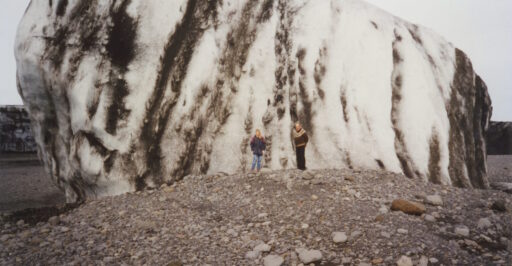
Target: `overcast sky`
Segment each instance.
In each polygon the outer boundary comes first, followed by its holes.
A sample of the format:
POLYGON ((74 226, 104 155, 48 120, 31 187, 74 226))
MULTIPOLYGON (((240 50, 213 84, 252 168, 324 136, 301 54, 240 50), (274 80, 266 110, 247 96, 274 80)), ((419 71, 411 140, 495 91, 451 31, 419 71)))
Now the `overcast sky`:
MULTIPOLYGON (((512 0, 368 0, 367 1, 409 21, 423 25, 436 31, 469 55, 476 70, 488 86, 494 108, 492 120, 501 121, 512 121, 512 14, 512 0)), ((0 0, 0 62, 0 105, 7 104, 22 104, 17 92, 15 74, 15 62, 13 54, 13 46, 17 24, 30 0, 0 0)))

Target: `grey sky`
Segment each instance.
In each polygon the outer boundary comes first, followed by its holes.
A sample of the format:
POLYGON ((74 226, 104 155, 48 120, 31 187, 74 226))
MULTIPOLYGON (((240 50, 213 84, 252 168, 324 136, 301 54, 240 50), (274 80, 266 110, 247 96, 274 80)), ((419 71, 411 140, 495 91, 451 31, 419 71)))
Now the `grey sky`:
MULTIPOLYGON (((367 1, 409 21, 429 27, 442 35, 448 40, 468 54, 472 61, 475 69, 488 85, 494 109, 492 119, 500 121, 512 121, 512 53, 510 47, 512 47, 512 17, 510 13, 512 9, 512 1, 507 0, 372 0, 367 1)), ((17 24, 30 0, 0 0, 0 55, 0 81, 0 104, 21 104, 21 100, 17 92, 15 74, 16 68, 13 53, 13 46, 17 24)))
POLYGON ((512 121, 512 18, 511 14, 512 0, 365 0, 367 1, 411 22, 423 25, 434 30, 467 54, 472 61, 475 70, 487 84, 493 105, 493 113, 492 120, 499 121, 512 121))

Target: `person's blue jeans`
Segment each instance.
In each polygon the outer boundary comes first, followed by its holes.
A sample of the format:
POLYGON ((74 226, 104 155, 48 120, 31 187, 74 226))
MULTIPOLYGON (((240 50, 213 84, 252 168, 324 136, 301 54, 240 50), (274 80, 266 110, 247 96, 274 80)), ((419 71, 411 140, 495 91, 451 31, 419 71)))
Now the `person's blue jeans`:
POLYGON ((258 155, 254 154, 253 157, 252 165, 251 170, 254 170, 256 166, 257 168, 258 172, 261 168, 261 163, 262 155, 258 155))

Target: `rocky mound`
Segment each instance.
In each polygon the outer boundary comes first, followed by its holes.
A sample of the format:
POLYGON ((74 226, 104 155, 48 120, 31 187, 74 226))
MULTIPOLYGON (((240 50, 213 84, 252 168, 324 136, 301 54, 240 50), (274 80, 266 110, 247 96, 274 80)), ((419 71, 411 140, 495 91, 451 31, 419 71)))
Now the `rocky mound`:
POLYGON ((81 206, 61 215, 42 221, 30 220, 31 225, 18 220, 20 215, 3 216, 0 239, 0 264, 77 264, 220 265, 293 265, 313 263, 317 265, 390 265, 398 262, 402 265, 510 265, 512 261, 512 215, 511 210, 512 196, 501 191, 468 189, 429 184, 388 172, 345 170, 273 171, 259 174, 190 176, 170 186, 164 185, 158 189, 87 201, 81 206))
POLYGON ((29 114, 42 160, 56 183, 65 190, 68 201, 111 195, 169 184, 187 175, 220 172, 243 172, 247 167, 251 152, 247 144, 255 129, 262 129, 268 143, 264 163, 272 169, 296 168, 290 132, 294 122, 300 120, 309 134, 310 142, 306 152, 310 169, 348 168, 381 169, 440 184, 482 188, 487 187, 484 134, 491 114, 491 104, 485 84, 474 71, 469 58, 460 50, 430 30, 410 23, 359 0, 318 1, 314 0, 212 1, 155 1, 32 0, 19 26, 15 47, 19 91, 29 114))

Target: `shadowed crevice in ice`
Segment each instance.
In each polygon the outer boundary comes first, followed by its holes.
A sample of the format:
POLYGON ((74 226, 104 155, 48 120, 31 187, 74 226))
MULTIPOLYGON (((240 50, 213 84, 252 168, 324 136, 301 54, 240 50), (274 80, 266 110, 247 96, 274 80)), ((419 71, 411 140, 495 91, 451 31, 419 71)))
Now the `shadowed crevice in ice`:
POLYGON ((298 93, 298 97, 303 108, 298 112, 298 121, 300 121, 302 125, 308 132, 309 135, 314 135, 312 121, 314 115, 314 111, 312 109, 312 101, 310 97, 306 83, 307 76, 304 64, 304 60, 306 55, 306 49, 302 48, 298 50, 296 56, 298 61, 299 79, 298 87, 299 87, 298 93))
MULTIPOLYGON (((58 0, 57 8, 56 11, 56 15, 59 16, 63 16, 65 14, 67 6, 68 6, 68 0, 58 0)), ((50 0, 50 6, 52 5, 50 0)))
POLYGON ((440 166, 441 156, 439 138, 435 129, 433 129, 432 136, 429 147, 429 164, 428 162, 429 169, 429 173, 428 177, 430 181, 431 182, 437 184, 441 184, 441 168, 440 166))
POLYGON ((124 73, 127 69, 129 64, 134 58, 136 53, 135 40, 137 32, 137 24, 136 20, 128 15, 126 10, 132 0, 124 0, 117 9, 113 6, 111 6, 110 15, 113 24, 110 30, 106 47, 107 52, 113 65, 119 68, 124 73))
POLYGON ((317 61, 315 62, 314 75, 314 80, 316 85, 316 89, 319 97, 320 97, 320 99, 324 100, 325 94, 324 90, 322 88, 322 79, 325 77, 326 71, 325 61, 328 57, 327 53, 327 49, 326 47, 322 47, 319 51, 319 55, 317 61))

